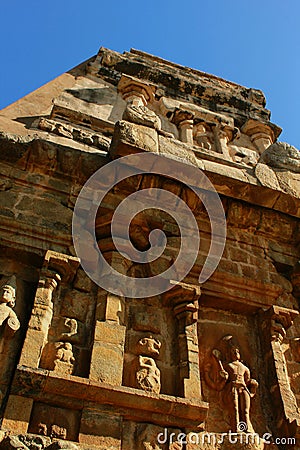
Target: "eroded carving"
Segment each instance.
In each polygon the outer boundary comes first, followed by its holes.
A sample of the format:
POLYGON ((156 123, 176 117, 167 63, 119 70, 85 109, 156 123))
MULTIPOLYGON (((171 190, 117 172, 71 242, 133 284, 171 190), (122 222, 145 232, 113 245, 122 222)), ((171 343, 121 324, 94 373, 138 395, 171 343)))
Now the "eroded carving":
POLYGON ((194 143, 200 147, 205 149, 207 150, 211 150, 212 146, 213 136, 209 126, 203 123, 199 123, 194 126, 193 134, 194 136, 194 143))
POLYGON ((76 319, 70 318, 66 318, 64 321, 64 326, 69 330, 68 332, 64 332, 62 333, 62 337, 66 337, 68 338, 73 336, 77 334, 78 332, 78 324, 76 319))
POLYGON ((54 371, 59 373, 62 374, 72 374, 73 372, 74 365, 75 359, 73 353, 72 344, 67 342, 62 342, 58 348, 56 354, 56 358, 54 362, 54 371))
POLYGON ((123 114, 122 118, 130 122, 150 127, 160 131, 161 126, 161 122, 158 116, 152 111, 147 107, 143 105, 136 105, 132 103, 129 103, 126 108, 123 114))
POLYGON ((150 335, 146 337, 139 340, 136 348, 138 355, 135 361, 135 379, 136 387, 143 390, 156 393, 159 393, 161 388, 160 375, 160 371, 157 366, 155 360, 159 356, 159 352, 161 347, 161 342, 150 335))
POLYGON ((241 431, 238 425, 243 421, 246 425, 247 432, 254 432, 250 419, 250 407, 251 399, 255 394, 259 383, 251 377, 249 368, 242 362, 239 348, 234 341, 231 335, 223 336, 219 346, 223 349, 223 353, 217 348, 212 350, 209 361, 205 364, 204 371, 204 377, 205 381, 210 388, 221 392, 221 395, 224 406, 228 412, 231 430, 235 432, 241 431))
POLYGON ((39 122, 38 126, 41 130, 56 134, 57 135, 69 138, 87 145, 91 146, 96 147, 102 150, 108 151, 110 144, 111 139, 107 137, 100 133, 97 133, 68 124, 49 119, 41 118, 39 122))
POLYGON ((118 87, 118 89, 127 104, 126 108, 123 114, 122 118, 127 121, 159 130, 161 129, 161 120, 154 112, 147 107, 147 104, 153 100, 156 87, 148 82, 143 82, 133 77, 123 75, 120 80, 118 87))
POLYGON ((275 168, 281 169, 285 169, 293 172, 300 173, 300 152, 293 146, 287 143, 281 142, 276 142, 268 147, 262 154, 259 161, 268 165, 275 168))
POLYGON ((13 310, 15 305, 16 293, 16 279, 14 275, 3 285, 1 286, 0 293, 0 326, 5 325, 5 337, 12 336, 20 327, 20 323, 16 314, 13 310))

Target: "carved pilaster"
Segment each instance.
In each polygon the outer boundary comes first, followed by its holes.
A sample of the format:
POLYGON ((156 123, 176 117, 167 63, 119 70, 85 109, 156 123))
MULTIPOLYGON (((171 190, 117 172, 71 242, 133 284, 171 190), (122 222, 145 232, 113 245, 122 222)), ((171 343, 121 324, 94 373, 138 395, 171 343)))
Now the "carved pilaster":
POLYGON ((182 388, 182 396, 186 398, 201 398, 199 360, 199 354, 197 330, 198 308, 198 300, 200 296, 200 287, 196 286, 179 283, 170 291, 164 294, 164 300, 173 306, 173 311, 178 323, 178 328, 179 366, 179 372, 182 388))
POLYGON ((79 265, 79 259, 55 252, 47 251, 45 257, 43 266, 40 273, 40 277, 26 336, 20 360, 20 364, 30 367, 38 368, 43 348, 47 339, 49 327, 53 316, 53 299, 54 293, 57 288, 59 281, 70 282, 73 278, 79 265))
POLYGON ((264 359, 266 363, 266 384, 269 390, 274 411, 278 411, 273 424, 274 429, 273 434, 279 436, 299 436, 300 427, 300 416, 295 398, 291 390, 287 372, 286 362, 282 347, 283 342, 288 328, 292 326, 293 320, 299 312, 278 306, 273 306, 266 311, 261 313, 261 342, 264 354, 264 359))
MULTIPOLYGON (((124 306, 124 298, 120 290, 120 295, 111 294, 99 288, 98 293, 96 311, 96 319, 94 337, 91 359, 89 378, 96 381, 106 382, 115 385, 122 385, 123 365, 124 351, 126 328, 123 324, 124 306)), ((125 274, 127 270, 123 263, 123 258, 116 252, 113 251, 106 255, 110 265, 125 274)))

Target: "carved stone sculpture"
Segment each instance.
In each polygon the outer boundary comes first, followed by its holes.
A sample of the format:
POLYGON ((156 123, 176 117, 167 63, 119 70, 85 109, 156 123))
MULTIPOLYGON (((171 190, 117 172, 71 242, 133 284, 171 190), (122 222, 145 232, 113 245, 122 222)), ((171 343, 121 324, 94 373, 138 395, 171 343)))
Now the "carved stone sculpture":
POLYGON ((65 337, 70 337, 77 334, 78 330, 78 325, 76 320, 72 318, 66 318, 64 322, 65 327, 70 331, 62 333, 62 336, 65 337))
POLYGON ((16 332, 20 327, 20 323, 16 314, 12 309, 15 305, 16 291, 16 280, 13 275, 1 288, 0 293, 0 327, 5 324, 8 334, 12 334, 16 332))
POLYGON ((212 132, 208 131, 208 127, 205 127, 203 123, 198 123, 194 128, 194 143, 195 143, 200 147, 209 150, 211 150, 212 146, 211 141, 211 133, 212 132))
POLYGON ((150 127, 160 131, 161 126, 161 122, 159 117, 152 111, 147 107, 143 105, 135 105, 129 102, 123 114, 123 119, 128 121, 134 123, 150 127))
POLYGON ((262 154, 259 162, 262 162, 272 167, 279 169, 283 169, 298 173, 300 173, 300 152, 293 146, 289 144, 282 142, 276 142, 268 147, 262 154))
POLYGON ((54 371, 59 373, 62 374, 72 374, 73 372, 74 363, 75 359, 73 355, 72 346, 73 345, 67 342, 63 342, 58 348, 56 354, 56 358, 54 362, 54 371))
POLYGON ((50 436, 52 438, 61 439, 65 440, 67 435, 67 431, 66 428, 59 426, 55 424, 54 423, 51 427, 50 436))
POLYGON ((135 386, 140 389, 151 392, 159 393, 161 388, 160 377, 160 371, 158 368, 154 359, 159 356, 159 351, 161 346, 161 342, 155 339, 151 336, 140 339, 137 345, 137 351, 139 354, 135 361, 135 386))
POLYGON ((229 415, 230 425, 233 432, 243 431, 254 432, 250 419, 250 406, 251 398, 255 395, 258 385, 257 381, 251 378, 250 371, 248 367, 242 363, 239 348, 233 344, 232 336, 226 336, 222 339, 222 343, 227 347, 227 357, 225 362, 219 349, 212 349, 210 361, 205 365, 204 372, 204 378, 207 385, 211 388, 222 392, 222 401, 229 415))

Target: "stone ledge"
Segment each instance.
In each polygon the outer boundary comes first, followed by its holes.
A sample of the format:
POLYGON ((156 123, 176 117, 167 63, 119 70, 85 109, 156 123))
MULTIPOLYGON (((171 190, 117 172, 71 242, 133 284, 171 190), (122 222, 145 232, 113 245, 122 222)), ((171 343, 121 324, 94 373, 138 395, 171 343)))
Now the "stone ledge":
POLYGON ((123 417, 130 420, 143 421, 150 421, 162 426, 189 427, 203 428, 203 423, 207 415, 209 404, 200 400, 183 398, 160 394, 160 395, 122 386, 115 386, 74 376, 61 377, 50 371, 41 369, 34 369, 18 365, 12 387, 11 394, 24 396, 41 401, 51 396, 59 395, 61 404, 78 409, 78 400, 80 399, 81 407, 85 408, 85 404, 102 405, 110 405, 117 409, 123 417), (74 399, 74 405, 71 404, 74 399))

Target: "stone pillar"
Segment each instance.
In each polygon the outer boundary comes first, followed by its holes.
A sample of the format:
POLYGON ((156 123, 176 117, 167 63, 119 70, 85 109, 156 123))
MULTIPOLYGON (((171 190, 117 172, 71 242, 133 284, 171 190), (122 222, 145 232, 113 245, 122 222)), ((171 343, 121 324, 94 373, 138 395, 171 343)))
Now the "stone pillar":
POLYGON ((260 314, 261 333, 260 334, 267 374, 266 379, 266 384, 269 389, 269 393, 272 405, 277 414, 275 418, 276 427, 273 431, 273 434, 280 437, 293 436, 299 435, 300 429, 300 416, 296 400, 290 387, 287 370, 286 362, 282 346, 282 344, 285 338, 287 329, 293 324, 293 319, 298 315, 297 311, 277 306, 273 306, 260 314))
POLYGON ((42 350, 47 340, 49 326, 50 326, 53 314, 53 294, 58 285, 58 283, 61 279, 60 275, 54 271, 43 268, 41 272, 30 320, 20 359, 19 364, 35 368, 39 367, 40 358, 42 353, 42 350))
POLYGON ((19 364, 34 368, 39 367, 39 363, 44 345, 47 341, 49 327, 53 316, 53 299, 54 293, 57 288, 59 281, 68 282, 74 277, 79 264, 79 259, 51 251, 47 251, 42 268, 31 315, 20 359, 19 364))
POLYGON ((201 399, 201 389, 199 363, 199 352, 197 328, 198 310, 198 300, 200 296, 200 287, 179 283, 170 291, 164 294, 164 299, 171 303, 173 306, 174 315, 178 321, 178 325, 179 367, 179 372, 182 388, 182 396, 186 398, 201 399))
MULTIPOLYGON (((120 291, 119 295, 112 294, 99 288, 98 293, 96 311, 96 319, 89 378, 95 381, 100 381, 115 385, 122 385, 123 367, 124 351, 126 327, 123 325, 124 321, 124 298, 120 287, 120 291)), ((100 226, 97 230, 97 236, 101 250, 105 254, 105 258, 110 266, 122 273, 126 275, 128 268, 123 257, 115 250, 111 239, 101 239, 101 234, 102 230, 100 226)), ((107 276, 103 270, 101 275, 107 276)), ((108 282, 109 284, 109 274, 107 274, 108 282)))
POLYGON ((124 351, 126 327, 120 324, 120 320, 123 309, 123 298, 106 292, 102 290, 99 290, 97 305, 95 330, 93 347, 92 352, 89 378, 95 381, 99 381, 115 385, 122 385, 124 351))

